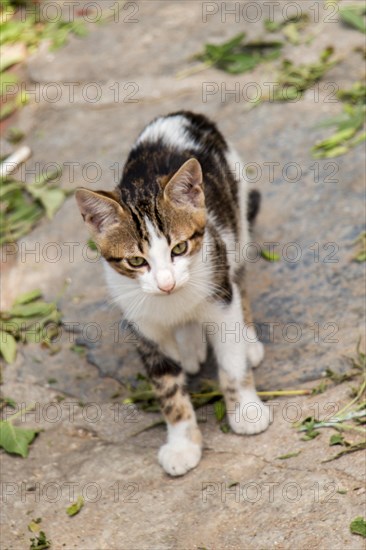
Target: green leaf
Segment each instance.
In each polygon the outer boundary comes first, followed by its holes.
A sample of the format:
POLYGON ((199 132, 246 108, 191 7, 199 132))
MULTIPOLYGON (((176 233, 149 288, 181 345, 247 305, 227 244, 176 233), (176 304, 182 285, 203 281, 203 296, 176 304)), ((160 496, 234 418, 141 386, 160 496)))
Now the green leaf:
POLYGON ((347 454, 348 454, 362 450, 366 449, 366 441, 361 441, 360 443, 352 444, 354 445, 349 445, 347 446, 338 453, 335 455, 331 457, 321 461, 322 463, 326 463, 337 459, 347 454))
POLYGON ((366 33, 366 25, 365 20, 363 16, 365 12, 365 8, 361 6, 350 6, 341 8, 339 12, 341 20, 348 25, 358 30, 363 33, 366 33))
POLYGON ((261 256, 268 261, 273 262, 275 262, 280 260, 280 258, 279 254, 275 253, 274 251, 270 251, 265 249, 262 249, 261 252, 261 256))
POLYGON ((278 57, 283 42, 275 41, 268 42, 258 41, 244 44, 245 34, 241 33, 224 43, 220 44, 206 44, 204 53, 198 55, 195 57, 205 62, 209 66, 215 65, 218 68, 232 74, 238 74, 246 72, 254 68, 258 63, 278 57))
POLYGON ((282 65, 277 75, 277 81, 280 87, 275 90, 273 99, 279 101, 285 101, 301 97, 304 91, 308 89, 321 79, 327 71, 335 65, 336 61, 328 61, 333 53, 333 48, 326 48, 321 54, 317 62, 308 64, 301 64, 297 66, 291 61, 286 59, 282 61, 282 65))
POLYGON ((42 296, 42 292, 40 289, 36 289, 23 294, 22 294, 16 298, 15 302, 14 300, 14 305, 19 305, 26 304, 35 300, 41 297, 42 296))
POLYGON ((366 521, 364 517, 358 516, 351 522, 350 526, 350 530, 352 534, 356 534, 361 535, 361 536, 366 538, 366 521))
POLYGON ((330 137, 326 139, 315 145, 314 149, 331 149, 339 145, 345 141, 351 138, 355 133, 357 129, 353 128, 347 128, 339 131, 334 134, 330 137))
POLYGON ((366 132, 355 133, 361 129, 364 123, 365 107, 362 105, 356 105, 346 104, 342 115, 330 118, 322 122, 319 126, 337 126, 337 131, 329 137, 317 143, 312 149, 314 158, 333 158, 344 154, 348 152, 350 148, 355 146, 366 138, 366 132))
POLYGON ((67 514, 71 517, 79 513, 85 502, 83 497, 82 496, 78 496, 77 501, 70 505, 66 510, 67 514))
POLYGON ((42 518, 37 518, 36 520, 32 520, 28 525, 28 530, 33 533, 38 533, 40 530, 41 529, 40 524, 42 520, 40 519, 42 518))
POLYGON ((99 249, 98 248, 95 242, 91 239, 90 238, 87 242, 88 247, 92 250, 94 251, 99 249))
POLYGON ((36 537, 29 540, 31 541, 30 550, 46 550, 50 548, 52 543, 48 540, 44 531, 40 531, 39 535, 36 535, 36 537))
POLYGON ((216 401, 214 404, 214 410, 215 416, 218 422, 221 422, 225 416, 226 412, 226 408, 225 404, 223 400, 219 400, 221 401, 216 401))
POLYGON ((363 82, 359 81, 354 83, 350 89, 346 90, 339 90, 336 95, 342 101, 353 104, 353 105, 358 104, 366 104, 366 86, 363 82))
POLYGON ((17 347, 16 341, 13 335, 7 332, 0 330, 0 352, 4 359, 8 364, 13 363, 16 357, 16 345, 17 347))
POLYGON ((329 444, 330 446, 337 445, 344 445, 345 443, 344 436, 341 434, 333 434, 330 438, 329 444))
POLYGON ((25 429, 13 426, 13 424, 9 421, 0 421, 0 447, 4 448, 8 453, 21 455, 24 458, 28 456, 29 446, 36 436, 39 430, 25 429))
POLYGON ((320 433, 320 432, 314 429, 314 426, 317 421, 314 417, 307 417, 304 421, 299 424, 299 428, 305 428, 305 435, 301 438, 304 442, 305 441, 311 440, 317 437, 320 433))
POLYGON ((291 452, 287 454, 281 455, 275 458, 282 460, 287 459, 298 456, 301 452, 301 450, 298 450, 300 451, 291 452))
POLYGON ((42 301, 35 301, 37 302, 26 303, 12 306, 14 307, 8 313, 8 317, 24 317, 45 316, 51 313, 51 312, 55 307, 54 303, 49 303, 42 301))

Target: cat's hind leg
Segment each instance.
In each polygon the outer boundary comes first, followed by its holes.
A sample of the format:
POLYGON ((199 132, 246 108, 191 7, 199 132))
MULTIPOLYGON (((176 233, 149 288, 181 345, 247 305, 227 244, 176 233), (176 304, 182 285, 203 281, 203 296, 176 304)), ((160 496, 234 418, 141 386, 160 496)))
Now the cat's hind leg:
POLYGON ((250 363, 253 368, 257 367, 264 359, 264 345, 260 342, 254 327, 250 302, 246 288, 241 287, 240 291, 242 308, 244 317, 245 329, 244 333, 246 341, 246 354, 250 363))
POLYGON ((189 374, 193 375, 198 373, 200 369, 200 365, 206 360, 207 352, 206 333, 202 330, 203 326, 198 323, 192 322, 178 328, 175 334, 178 347, 180 354, 180 362, 184 371, 189 374))

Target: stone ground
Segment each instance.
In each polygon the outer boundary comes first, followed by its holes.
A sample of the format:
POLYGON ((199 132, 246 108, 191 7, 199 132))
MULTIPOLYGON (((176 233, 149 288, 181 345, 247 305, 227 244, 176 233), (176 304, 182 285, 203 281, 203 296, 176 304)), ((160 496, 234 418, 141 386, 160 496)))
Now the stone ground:
MULTIPOLYGON (((270 400, 275 420, 266 433, 244 438, 221 432, 210 407, 199 412, 205 444, 201 465, 183 478, 171 479, 158 467, 156 454, 165 437, 163 426, 135 434, 159 418, 157 414, 136 412, 120 404, 126 393, 122 383, 143 371, 132 344, 116 334, 120 313, 109 303, 100 264, 88 259, 85 244, 88 238, 74 200, 70 196, 51 222, 45 221, 19 243, 19 254, 3 263, 2 307, 6 309, 20 292, 40 287, 49 301, 66 289, 59 300, 65 323, 77 323, 77 333, 63 331, 60 352, 54 355, 36 345, 22 348, 14 365, 5 366, 3 392, 20 403, 37 403, 37 410, 26 417, 26 425, 43 429, 26 459, 2 454, 2 482, 11 494, 3 496, 1 549, 29 548, 28 522, 42 516, 42 526, 54 548, 101 549, 290 549, 325 548, 361 550, 366 545, 361 537, 350 534, 349 523, 365 510, 365 456, 359 452, 328 463, 320 462, 334 453, 327 430, 314 440, 305 443, 291 425, 293 420, 316 414, 323 419, 349 400, 349 384, 332 387, 320 396, 270 400), (86 503, 80 514, 70 519, 65 512, 72 492, 84 495, 86 503), (87 345, 87 354, 82 358, 70 349, 75 338, 87 345), (279 461, 277 456, 301 449, 299 456, 279 461)), ((309 151, 314 143, 329 132, 314 126, 321 120, 342 110, 334 94, 335 86, 346 87, 363 76, 362 58, 354 49, 364 43, 362 34, 341 25, 322 2, 311 4, 319 7, 319 22, 311 24, 312 43, 285 47, 283 55, 297 62, 314 62, 326 46, 333 45, 340 62, 297 103, 264 103, 253 109, 242 95, 254 93, 245 85, 274 82, 274 64, 266 64, 238 78, 212 68, 179 80, 174 75, 194 65, 189 59, 207 41, 220 42, 243 30, 252 38, 261 36, 267 7, 259 2, 261 18, 254 22, 253 2, 241 2, 239 22, 223 12, 232 3, 146 1, 126 3, 117 20, 90 26, 90 34, 82 39, 73 38, 63 49, 50 53, 45 45, 27 62, 28 77, 40 97, 20 112, 15 125, 24 130, 33 154, 25 169, 41 171, 51 161, 64 167, 60 185, 70 190, 80 185, 113 189, 135 136, 154 116, 180 109, 192 109, 212 116, 250 165, 249 176, 264 197, 254 236, 256 243, 277 242, 282 261, 271 264, 257 257, 251 263, 248 283, 253 299, 254 316, 266 345, 266 358, 255 374, 259 389, 314 387, 326 368, 345 369, 345 355, 353 355, 363 330, 363 266, 352 261, 355 251, 353 242, 363 227, 364 162, 362 145, 336 159, 314 161, 309 151), (202 9, 218 10, 205 21, 202 9), (236 88, 242 96, 225 93, 236 88), (275 163, 272 179, 269 163, 275 163)), ((216 376, 211 359, 204 368, 204 376, 216 376)), ((290 3, 282 2, 275 7, 276 19, 290 3)), ((101 2, 105 13, 116 2, 101 2)))

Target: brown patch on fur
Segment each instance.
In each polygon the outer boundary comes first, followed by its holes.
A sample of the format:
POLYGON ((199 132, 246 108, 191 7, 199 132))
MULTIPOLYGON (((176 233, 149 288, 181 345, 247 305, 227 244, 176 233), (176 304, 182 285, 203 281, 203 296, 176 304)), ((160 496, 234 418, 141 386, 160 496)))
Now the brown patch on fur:
POLYGON ((253 323, 253 319, 252 314, 250 301, 248 295, 247 289, 242 288, 240 289, 241 295, 241 301, 244 319, 245 324, 249 325, 253 323))
POLYGON ((183 375, 177 377, 166 375, 159 378, 159 385, 156 384, 154 378, 152 381, 155 388, 156 395, 161 405, 162 411, 166 421, 172 424, 185 420, 190 420, 193 416, 193 408, 188 394, 184 392, 185 388, 183 375))
POLYGON ((141 251, 138 245, 139 238, 130 211, 121 205, 120 200, 120 192, 117 187, 113 192, 97 191, 92 191, 85 189, 77 189, 76 196, 81 213, 92 234, 93 238, 97 244, 102 254, 119 273, 131 278, 135 278, 137 274, 135 270, 129 268, 126 264, 121 262, 122 258, 137 256, 141 256, 141 251))
POLYGON ((167 199, 161 197, 158 204, 159 211, 161 212, 161 217, 165 219, 166 227, 166 232, 169 236, 172 247, 181 242, 190 240, 190 245, 189 254, 192 255, 197 253, 202 248, 203 236, 206 223, 206 213, 205 208, 193 210, 187 207, 179 208, 175 206, 167 199))

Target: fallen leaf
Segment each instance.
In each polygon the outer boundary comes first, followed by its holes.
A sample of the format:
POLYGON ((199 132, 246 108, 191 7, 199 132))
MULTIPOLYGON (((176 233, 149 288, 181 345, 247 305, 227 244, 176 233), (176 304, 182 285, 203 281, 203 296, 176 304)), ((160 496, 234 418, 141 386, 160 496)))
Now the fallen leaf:
POLYGON ((78 496, 77 500, 66 509, 67 514, 71 517, 79 513, 85 502, 83 497, 82 496, 78 496))
POLYGON ((16 454, 20 455, 24 458, 28 456, 29 448, 28 448, 40 430, 23 429, 15 426, 9 421, 0 421, 0 447, 4 448, 4 450, 11 454, 16 454))
POLYGON ((358 516, 351 522, 350 526, 350 530, 352 534, 356 534, 361 535, 361 536, 366 538, 366 521, 363 517, 359 516, 358 516))
POLYGON ((7 332, 0 330, 0 352, 4 359, 8 364, 13 363, 16 357, 16 348, 17 346, 16 341, 13 335, 7 332))
POLYGON ((261 252, 261 256, 268 261, 273 262, 279 261, 280 260, 280 256, 276 252, 264 249, 262 249, 261 252))
POLYGON ((353 6, 342 7, 339 11, 339 14, 342 21, 348 25, 358 30, 363 33, 366 33, 366 25, 365 20, 363 16, 366 12, 365 6, 357 6, 355 5, 353 6))
POLYGON ((36 289, 23 294, 22 294, 16 298, 15 302, 14 300, 14 305, 19 305, 26 304, 35 300, 41 297, 42 293, 42 291, 38 289, 36 289))

